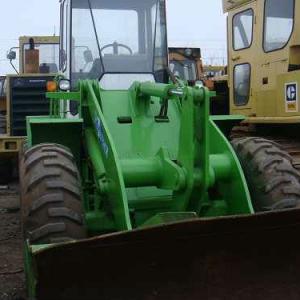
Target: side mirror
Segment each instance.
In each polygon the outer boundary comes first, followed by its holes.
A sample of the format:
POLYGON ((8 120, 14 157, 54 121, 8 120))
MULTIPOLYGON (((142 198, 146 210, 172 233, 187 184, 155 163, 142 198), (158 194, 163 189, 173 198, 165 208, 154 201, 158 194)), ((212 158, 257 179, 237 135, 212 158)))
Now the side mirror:
POLYGON ((67 62, 67 55, 65 50, 63 49, 61 49, 60 52, 60 63, 59 61, 60 66, 59 64, 60 71, 65 71, 66 66, 67 62))
POLYGON ((84 59, 86 64, 90 63, 94 61, 92 51, 88 49, 87 51, 86 49, 83 53, 84 59))
POLYGON ((15 60, 16 58, 16 52, 12 50, 11 49, 7 55, 7 59, 10 60, 15 60))

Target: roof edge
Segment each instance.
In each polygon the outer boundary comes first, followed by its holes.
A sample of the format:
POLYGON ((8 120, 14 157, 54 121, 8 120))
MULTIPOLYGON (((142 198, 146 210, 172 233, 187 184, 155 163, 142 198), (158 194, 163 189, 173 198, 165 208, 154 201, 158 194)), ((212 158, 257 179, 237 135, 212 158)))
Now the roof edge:
POLYGON ((223 0, 223 9, 224 13, 226 13, 233 9, 237 8, 238 7, 252 2, 257 0, 223 0))

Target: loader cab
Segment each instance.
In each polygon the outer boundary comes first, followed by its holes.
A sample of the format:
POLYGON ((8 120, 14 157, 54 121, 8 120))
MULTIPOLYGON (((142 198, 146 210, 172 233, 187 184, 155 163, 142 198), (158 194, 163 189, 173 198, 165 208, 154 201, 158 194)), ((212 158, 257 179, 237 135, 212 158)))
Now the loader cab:
POLYGON ((56 36, 21 36, 19 39, 19 47, 13 47, 8 51, 7 58, 10 62, 16 72, 20 74, 36 74, 49 73, 53 74, 58 72, 59 68, 59 47, 60 37, 56 36), (14 61, 19 60, 19 69, 14 61), (16 50, 16 49, 18 49, 18 56, 16 50))
POLYGON ((20 74, 42 74, 49 73, 53 74, 58 72, 59 66, 59 44, 60 38, 57 36, 23 36, 19 38, 19 70, 20 74))
POLYGON ((166 28, 165 0, 130 0, 126 1, 122 0, 66 0, 61 2, 61 26, 62 30, 61 49, 61 68, 74 86, 79 79, 92 79, 99 80, 101 88, 110 90, 125 89, 129 88, 134 81, 145 81, 168 82, 167 72, 168 60, 166 28))
POLYGON ((203 67, 201 57, 201 48, 181 48, 169 47, 169 55, 170 69, 174 75, 186 81, 191 85, 195 85, 195 83, 203 78, 203 67))
POLYGON ((295 0, 260 0, 256 1, 234 0, 223 0, 224 11, 228 13, 228 51, 230 98, 231 113, 245 115, 251 118, 255 118, 257 122, 281 122, 289 118, 300 117, 298 101, 298 89, 300 82, 300 2, 295 0))

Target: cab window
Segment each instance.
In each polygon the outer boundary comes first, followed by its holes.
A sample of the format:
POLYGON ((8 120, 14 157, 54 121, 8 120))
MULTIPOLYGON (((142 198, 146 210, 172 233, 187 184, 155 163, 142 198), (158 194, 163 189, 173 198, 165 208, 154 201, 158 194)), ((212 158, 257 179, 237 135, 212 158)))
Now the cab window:
POLYGON ((242 12, 236 14, 233 18, 233 49, 236 50, 240 50, 248 48, 251 46, 253 37, 253 10, 249 9, 242 12))
POLYGON ((285 47, 289 40, 291 36, 293 30, 294 18, 294 12, 295 0, 265 0, 264 26, 264 51, 269 52, 281 49, 285 47))
POLYGON ((244 64, 236 65, 234 69, 234 102, 236 106, 242 106, 247 104, 249 100, 250 92, 250 84, 251 72, 251 68, 250 64, 246 63, 244 64))

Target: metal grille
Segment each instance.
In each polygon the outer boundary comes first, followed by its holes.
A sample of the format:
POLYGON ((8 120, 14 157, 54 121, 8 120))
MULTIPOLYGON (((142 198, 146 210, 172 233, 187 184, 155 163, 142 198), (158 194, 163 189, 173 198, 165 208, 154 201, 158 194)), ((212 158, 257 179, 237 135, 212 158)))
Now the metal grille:
POLYGON ((34 116, 49 115, 49 100, 45 97, 47 81, 53 79, 53 76, 45 76, 41 77, 9 77, 10 99, 10 130, 12 136, 26 136, 26 116, 34 116))

